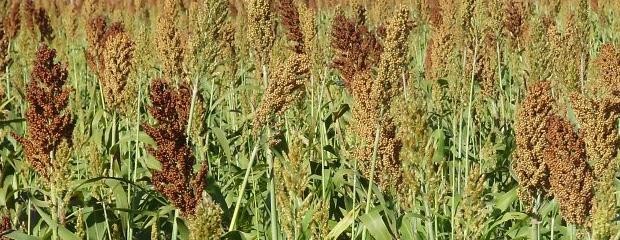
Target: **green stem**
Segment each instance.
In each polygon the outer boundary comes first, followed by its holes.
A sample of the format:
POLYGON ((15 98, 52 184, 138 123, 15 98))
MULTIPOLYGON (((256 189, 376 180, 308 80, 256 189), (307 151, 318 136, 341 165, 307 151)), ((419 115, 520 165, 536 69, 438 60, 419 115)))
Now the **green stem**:
POLYGON ((229 231, 234 231, 235 229, 236 219, 237 219, 241 201, 244 194, 243 194, 248 181, 251 170, 257 154, 259 148, 259 144, 256 144, 250 156, 250 158, 246 171, 244 178, 240 187, 239 188, 239 192, 235 206, 235 207, 231 221, 231 225, 230 226, 229 231))
MULTIPOLYGON (((375 137, 373 145, 372 162, 371 166, 371 170, 367 192, 366 199, 365 214, 369 214, 371 204, 372 188, 373 182, 374 184, 376 162, 378 147, 380 136, 381 125, 377 124, 375 133, 375 137)), ((362 235, 362 239, 365 240, 366 238, 367 229, 365 226, 363 229, 362 235)), ((381 115, 383 115, 383 110, 381 110, 381 115)))
POLYGON ((116 111, 113 111, 112 120, 112 134, 110 150, 109 149, 110 157, 110 163, 109 176, 111 177, 115 177, 114 172, 114 155, 113 150, 115 143, 116 145, 117 125, 117 116, 116 111))
POLYGON ((175 209, 174 216, 173 224, 172 235, 172 240, 176 240, 178 235, 177 233, 178 231, 178 224, 179 212, 181 212, 177 209, 175 209))

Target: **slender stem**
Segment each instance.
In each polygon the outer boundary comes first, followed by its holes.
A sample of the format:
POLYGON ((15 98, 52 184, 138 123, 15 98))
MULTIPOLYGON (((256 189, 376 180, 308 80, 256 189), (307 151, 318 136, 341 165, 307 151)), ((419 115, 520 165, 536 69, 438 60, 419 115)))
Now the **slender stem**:
POLYGON ((244 194, 243 194, 248 181, 251 170, 257 154, 259 148, 259 144, 256 144, 251 154, 244 178, 240 187, 239 188, 239 192, 235 206, 235 207, 231 221, 231 225, 230 226, 229 231, 234 231, 235 229, 236 219, 237 219, 241 201, 244 194))
POLYGON ((172 235, 172 240, 176 240, 177 239, 178 231, 178 226, 179 210, 177 209, 175 209, 174 216, 173 224, 172 235))
POLYGON ((470 136, 472 128, 472 118, 473 120, 472 111, 474 86, 476 67, 476 62, 478 46, 478 42, 476 39, 474 50, 472 64, 472 69, 470 87, 469 97, 468 110, 468 116, 466 134, 466 143, 465 148, 466 146, 465 167, 465 176, 469 176, 469 155, 470 149, 469 145, 470 141, 470 136))
MULTIPOLYGON (((277 222, 277 212, 275 198, 275 175, 274 170, 273 155, 270 148, 268 146, 266 154, 267 160, 269 167, 269 177, 270 181, 269 185, 270 197, 271 226, 271 230, 272 240, 278 239, 277 222)), ((267 137, 269 138, 271 132, 268 128, 267 133, 267 137)))
POLYGON ((117 115, 116 111, 113 111, 112 120, 112 134, 110 150, 110 163, 109 176, 111 177, 115 177, 114 172, 114 158, 113 149, 115 144, 116 144, 117 124, 117 115))
POLYGON ((190 111, 188 119, 187 127, 186 132, 187 137, 186 141, 189 142, 191 130, 192 122, 194 115, 196 99, 198 88, 198 80, 196 79, 193 84, 192 96, 191 101, 190 107, 190 111))
MULTIPOLYGON (((378 147, 380 136, 381 125, 377 124, 375 133, 375 137, 373 145, 372 161, 371 168, 371 172, 369 180, 369 183, 367 191, 366 199, 365 214, 368 214, 370 210, 372 191, 372 186, 374 182, 376 162, 378 147)), ((362 239, 366 239, 367 228, 365 226, 363 229, 362 235, 362 239)), ((381 115, 383 115, 383 110, 381 110, 381 115)))

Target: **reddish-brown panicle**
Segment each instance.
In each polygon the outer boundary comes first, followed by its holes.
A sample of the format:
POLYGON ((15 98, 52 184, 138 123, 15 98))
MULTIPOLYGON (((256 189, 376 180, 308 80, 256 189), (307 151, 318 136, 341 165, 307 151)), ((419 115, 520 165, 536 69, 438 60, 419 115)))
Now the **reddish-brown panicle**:
POLYGON ((24 137, 12 134, 23 146, 27 160, 36 171, 45 178, 49 179, 51 168, 52 170, 50 154, 54 152, 62 141, 71 142, 74 123, 72 117, 66 108, 71 90, 70 88, 64 86, 66 82, 68 73, 65 65, 53 62, 57 52, 46 45, 42 44, 38 49, 30 81, 27 88, 27 100, 29 105, 26 111, 27 135, 24 137))
POLYGON ((189 112, 191 101, 191 88, 185 83, 176 88, 164 79, 156 79, 151 82, 150 89, 150 95, 151 105, 148 109, 149 113, 157 120, 157 124, 153 125, 143 124, 144 131, 155 140, 157 147, 149 148, 148 152, 156 158, 161 164, 161 170, 156 170, 152 175, 152 181, 155 188, 186 216, 191 216, 200 202, 202 191, 205 186, 205 178, 207 171, 207 163, 203 164, 198 172, 194 173, 193 168, 195 158, 187 142, 186 128, 189 117, 189 112))

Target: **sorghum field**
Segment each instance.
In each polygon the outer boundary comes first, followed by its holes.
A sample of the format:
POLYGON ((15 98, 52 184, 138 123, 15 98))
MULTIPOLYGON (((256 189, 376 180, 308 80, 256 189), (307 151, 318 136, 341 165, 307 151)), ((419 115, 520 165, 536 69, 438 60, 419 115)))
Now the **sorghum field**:
POLYGON ((620 1, 614 0, 361 0, 0 0, 0 239, 114 240, 119 239, 357 239, 361 240, 418 239, 620 239, 619 193, 620 43, 620 1))

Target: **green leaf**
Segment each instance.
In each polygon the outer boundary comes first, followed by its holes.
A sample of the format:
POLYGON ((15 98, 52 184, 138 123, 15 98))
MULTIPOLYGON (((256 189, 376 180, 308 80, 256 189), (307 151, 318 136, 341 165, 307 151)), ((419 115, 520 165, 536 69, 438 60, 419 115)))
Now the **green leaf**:
POLYGON ((359 205, 353 209, 342 218, 327 235, 327 239, 335 239, 339 237, 354 221, 360 209, 359 205))
POLYGON ((67 229, 61 226, 60 226, 58 230, 58 234, 60 238, 60 239, 67 240, 79 240, 79 238, 73 233, 67 229))
MULTIPOLYGON (((144 143, 147 145, 151 146, 155 146, 155 142, 149 135, 144 132, 139 131, 137 135, 137 141, 140 142, 144 143)), ((136 135, 134 134, 127 134, 120 138, 118 142, 118 145, 123 145, 128 142, 130 142, 136 140, 136 135)))
POLYGON ((160 162, 153 156, 149 154, 148 154, 142 158, 144 162, 144 163, 148 169, 152 169, 156 170, 161 171, 162 167, 160 162))
POLYGON ((401 239, 414 239, 414 233, 415 235, 413 228, 414 220, 414 216, 412 213, 408 213, 403 216, 401 225, 399 231, 401 235, 401 239))
POLYGON ((393 239, 391 235, 380 214, 379 215, 380 209, 376 208, 368 213, 360 217, 361 222, 365 225, 371 235, 376 239, 393 239))
POLYGON ((232 153, 230 149, 230 144, 225 134, 221 129, 217 127, 213 127, 211 130, 212 130, 218 142, 222 148, 226 157, 229 162, 232 161, 232 153))
POLYGON ((13 231, 3 236, 10 239, 23 240, 38 240, 38 238, 26 234, 20 231, 13 231))
POLYGON ((434 140, 435 138, 435 143, 434 143, 436 151, 434 153, 432 160, 437 163, 442 162, 445 158, 445 135, 442 129, 438 129, 433 132, 434 140))
POLYGON ((511 190, 507 192, 497 196, 495 200, 495 208, 496 208, 502 211, 506 211, 512 204, 517 198, 517 187, 516 187, 511 190))
POLYGON ((522 220, 528 217, 527 214, 519 212, 509 212, 505 214, 504 214, 500 220, 496 222, 492 225, 485 231, 487 231, 485 235, 487 235, 493 231, 496 227, 508 221, 515 220, 522 220))

